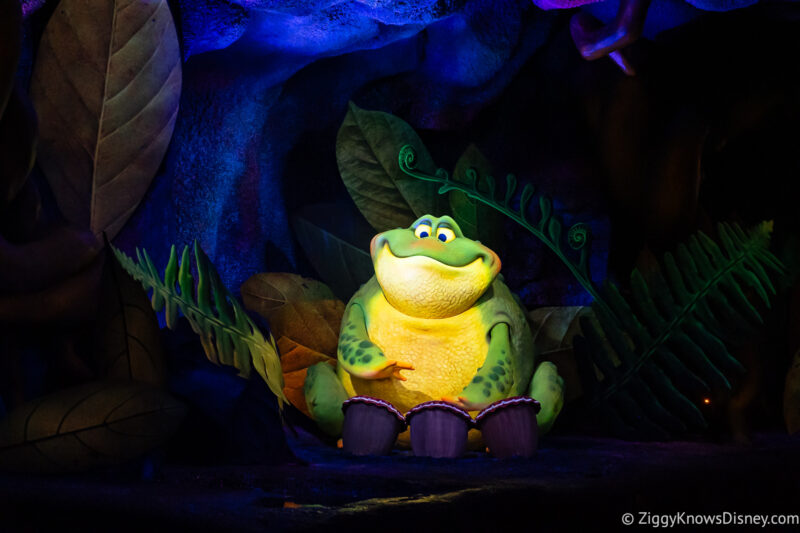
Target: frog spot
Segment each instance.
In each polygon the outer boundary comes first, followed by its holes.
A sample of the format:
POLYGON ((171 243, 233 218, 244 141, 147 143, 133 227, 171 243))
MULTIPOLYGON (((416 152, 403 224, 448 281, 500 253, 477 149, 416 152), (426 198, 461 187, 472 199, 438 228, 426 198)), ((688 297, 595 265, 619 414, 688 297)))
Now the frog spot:
POLYGON ((366 355, 364 355, 361 360, 363 364, 364 363, 369 363, 372 359, 372 355, 368 354, 366 355))
POLYGON ((481 376, 475 376, 472 381, 477 384, 482 382, 483 381, 483 377, 481 376))
POLYGON ((501 376, 505 375, 506 372, 505 371, 502 367, 498 366, 495 366, 492 371, 501 376))
POLYGON ((485 389, 483 390, 484 396, 488 397, 492 394, 491 393, 489 389, 485 389))
POLYGON ((355 351, 356 356, 360 356, 363 355, 364 351, 364 350, 360 348, 355 351))
POLYGON ((364 340, 360 342, 359 346, 362 348, 368 348, 371 344, 371 342, 366 340, 364 340))
POLYGON ((489 376, 489 378, 493 381, 497 381, 499 378, 496 374, 492 373, 489 376))

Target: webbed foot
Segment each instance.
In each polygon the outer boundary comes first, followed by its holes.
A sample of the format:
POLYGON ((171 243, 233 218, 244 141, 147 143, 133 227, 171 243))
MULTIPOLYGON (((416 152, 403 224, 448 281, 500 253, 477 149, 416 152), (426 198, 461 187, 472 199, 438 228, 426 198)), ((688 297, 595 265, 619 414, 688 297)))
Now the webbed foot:
POLYGON ((479 411, 490 405, 491 402, 481 401, 473 401, 463 396, 453 397, 455 396, 443 396, 441 401, 455 405, 467 411, 479 411))
POLYGON ((546 433, 551 427, 563 407, 564 399, 564 381, 558 374, 556 365, 548 361, 544 361, 538 366, 535 372, 527 395, 541 403, 541 409, 537 416, 537 421, 539 428, 540 434, 546 433))
POLYGON ((329 364, 322 362, 308 368, 304 386, 304 393, 307 405, 312 418, 323 431, 332 436, 337 436, 341 434, 343 421, 342 404, 348 396, 334 370, 329 364))

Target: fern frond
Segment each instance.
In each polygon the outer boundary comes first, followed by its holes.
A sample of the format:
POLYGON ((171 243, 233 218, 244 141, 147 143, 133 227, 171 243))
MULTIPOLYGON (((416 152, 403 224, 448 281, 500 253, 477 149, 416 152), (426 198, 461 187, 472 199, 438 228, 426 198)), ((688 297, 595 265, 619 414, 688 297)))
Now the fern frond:
POLYGON ((569 246, 579 254, 579 261, 574 261, 564 249, 562 242, 562 225, 560 220, 553 212, 551 200, 543 195, 539 197, 540 216, 537 223, 532 223, 529 219, 529 208, 536 191, 532 184, 526 184, 520 193, 518 206, 514 208, 513 201, 517 187, 516 177, 511 174, 507 175, 505 192, 501 200, 498 196, 496 182, 491 176, 484 176, 488 193, 480 192, 478 185, 479 176, 473 168, 466 171, 467 181, 463 182, 451 179, 446 171, 439 169, 432 175, 419 171, 416 167, 416 151, 408 144, 401 148, 398 158, 400 169, 406 174, 417 179, 441 184, 437 192, 442 195, 454 189, 499 211, 525 228, 548 247, 565 265, 576 279, 593 298, 597 306, 606 307, 606 303, 598 292, 591 278, 589 264, 591 234, 587 225, 580 223, 569 228, 566 240, 569 246))
POLYGON ((764 320, 748 294, 748 290, 768 307, 776 291, 768 273, 785 275, 783 265, 768 251, 770 224, 762 223, 745 234, 736 224, 719 224, 718 231, 723 247, 701 232, 677 249, 677 260, 670 253, 665 256, 662 269, 657 269, 647 278, 637 269, 631 274, 630 295, 626 299, 614 285, 606 283, 602 290, 611 312, 599 305, 594 308, 596 320, 584 319, 581 325, 586 340, 580 344, 602 376, 594 385, 590 406, 601 407, 608 420, 623 434, 660 438, 692 427, 701 428, 707 424, 699 407, 710 391, 725 392, 731 390, 731 379, 745 371, 740 362, 730 354, 726 344, 751 331, 764 320))
POLYGON ((172 246, 162 281, 152 260, 145 250, 136 249, 136 261, 112 246, 113 251, 123 268, 144 286, 145 290, 152 291, 151 304, 156 312, 164 310, 166 324, 171 330, 175 327, 179 311, 186 317, 194 332, 198 334, 206 356, 212 363, 236 367, 242 377, 248 378, 254 369, 264 380, 277 399, 281 410, 286 399, 283 393, 283 375, 275 342, 271 334, 265 337, 238 301, 223 284, 217 271, 196 240, 193 249, 197 277, 196 284, 192 272, 192 262, 190 248, 185 245, 179 261, 176 246, 172 246))

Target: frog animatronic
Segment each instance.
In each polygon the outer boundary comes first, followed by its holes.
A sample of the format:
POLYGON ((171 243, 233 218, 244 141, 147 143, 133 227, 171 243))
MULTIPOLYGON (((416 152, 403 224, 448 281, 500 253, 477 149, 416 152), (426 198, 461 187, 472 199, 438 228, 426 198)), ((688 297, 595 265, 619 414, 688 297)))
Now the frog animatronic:
MULTIPOLYGON (((346 307, 341 326, 336 371, 324 362, 309 368, 304 387, 307 404, 312 415, 322 430, 334 436, 340 435, 343 421, 342 402, 355 395, 373 396, 389 402, 403 412, 425 401, 442 400, 475 412, 498 400, 517 395, 528 395, 540 401, 539 427, 547 431, 563 405, 563 383, 552 363, 544 362, 534 371, 535 356, 533 340, 523 309, 499 275, 501 263, 495 252, 478 242, 465 237, 453 218, 425 215, 406 229, 394 229, 376 235, 372 240, 370 250, 376 274, 356 292, 346 307)), ((406 433, 398 440, 408 441, 406 433)))

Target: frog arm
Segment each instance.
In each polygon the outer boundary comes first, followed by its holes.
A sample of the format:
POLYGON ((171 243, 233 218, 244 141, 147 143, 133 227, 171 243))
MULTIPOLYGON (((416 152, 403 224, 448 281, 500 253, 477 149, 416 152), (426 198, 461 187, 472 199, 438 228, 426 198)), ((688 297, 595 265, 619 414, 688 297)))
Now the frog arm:
POLYGON ((494 402, 508 397, 513 385, 513 367, 511 363, 511 354, 510 331, 508 324, 501 322, 493 326, 490 332, 490 340, 487 355, 484 363, 470 382, 456 398, 446 397, 442 400, 458 405, 469 411, 482 409, 494 402))
POLYGON ((366 324, 364 311, 360 303, 352 302, 348 306, 343 317, 337 353, 338 363, 345 371, 354 376, 364 379, 373 379, 394 378, 405 381, 405 377, 400 374, 400 370, 413 370, 413 366, 407 363, 387 359, 387 358, 379 347, 369 340, 366 324))

